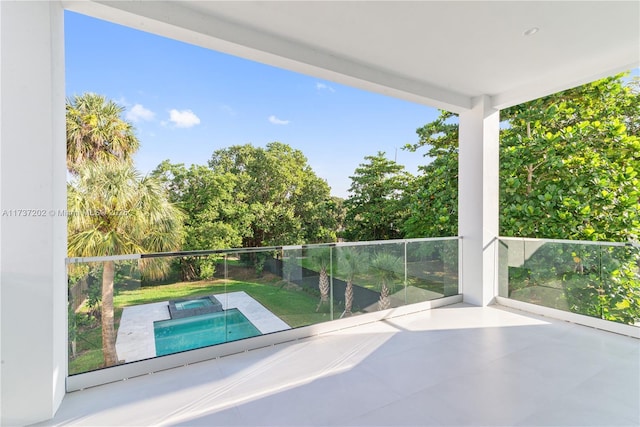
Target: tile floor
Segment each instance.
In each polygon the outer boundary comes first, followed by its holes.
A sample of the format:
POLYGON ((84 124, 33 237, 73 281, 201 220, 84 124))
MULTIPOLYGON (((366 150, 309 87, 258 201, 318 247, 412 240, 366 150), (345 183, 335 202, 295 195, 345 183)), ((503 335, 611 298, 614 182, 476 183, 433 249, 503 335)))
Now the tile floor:
POLYGON ((495 306, 481 308, 458 304, 451 306, 399 317, 306 339, 182 367, 68 394, 54 419, 41 425, 100 426, 512 426, 640 426, 640 340, 495 306))

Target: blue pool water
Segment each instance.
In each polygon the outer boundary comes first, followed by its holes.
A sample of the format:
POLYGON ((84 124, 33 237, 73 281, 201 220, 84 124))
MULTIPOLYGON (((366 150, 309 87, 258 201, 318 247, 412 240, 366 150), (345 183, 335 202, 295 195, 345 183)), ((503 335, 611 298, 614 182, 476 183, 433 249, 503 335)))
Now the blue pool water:
POLYGON ((241 339, 261 335, 260 331, 237 309, 230 309, 225 311, 177 319, 158 321, 154 322, 154 328, 156 351, 156 355, 160 356, 241 339))
POLYGON ((200 308, 209 306, 213 306, 213 302, 208 298, 201 298, 199 299, 189 300, 175 303, 176 309, 181 310, 186 310, 200 308))

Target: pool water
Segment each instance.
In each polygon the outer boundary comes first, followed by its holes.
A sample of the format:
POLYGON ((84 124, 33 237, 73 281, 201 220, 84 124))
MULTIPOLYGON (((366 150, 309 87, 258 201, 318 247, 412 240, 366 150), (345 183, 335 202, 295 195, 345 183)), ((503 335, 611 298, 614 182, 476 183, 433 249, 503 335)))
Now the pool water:
POLYGON ((197 299, 179 302, 176 302, 175 305, 176 309, 181 310, 186 310, 200 308, 209 306, 213 306, 213 302, 208 298, 200 298, 202 299, 197 299))
POLYGON ((237 309, 230 309, 225 311, 177 319, 158 321, 154 322, 154 328, 156 355, 160 356, 246 338, 261 335, 260 331, 237 309))

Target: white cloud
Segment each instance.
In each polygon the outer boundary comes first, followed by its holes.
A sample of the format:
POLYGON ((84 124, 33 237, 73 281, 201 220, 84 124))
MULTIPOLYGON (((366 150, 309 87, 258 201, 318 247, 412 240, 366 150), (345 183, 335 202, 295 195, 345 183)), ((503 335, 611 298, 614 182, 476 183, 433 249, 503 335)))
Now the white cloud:
POLYGON ((274 115, 271 115, 268 119, 272 124, 281 125, 286 125, 290 123, 290 121, 288 120, 282 120, 278 118, 274 115))
POLYGON ((317 82, 316 85, 316 89, 320 91, 323 90, 325 90, 333 93, 334 92, 335 92, 334 88, 323 83, 317 82))
POLYGON ((200 118, 190 110, 184 110, 180 111, 175 109, 170 110, 170 116, 169 120, 175 127, 180 128, 189 128, 194 126, 200 124, 200 118))
POLYGON ((146 108, 140 104, 136 104, 126 113, 126 119, 130 121, 137 122, 141 120, 148 121, 152 121, 155 117, 155 113, 152 111, 146 108))

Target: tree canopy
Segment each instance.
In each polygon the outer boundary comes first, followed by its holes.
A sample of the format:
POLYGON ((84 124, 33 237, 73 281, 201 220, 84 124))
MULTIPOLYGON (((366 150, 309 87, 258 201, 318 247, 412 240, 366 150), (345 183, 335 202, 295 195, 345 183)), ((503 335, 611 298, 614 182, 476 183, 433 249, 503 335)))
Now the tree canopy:
MULTIPOLYGON (((500 234, 504 236, 623 241, 638 238, 640 227, 640 142, 639 137, 640 97, 637 84, 628 84, 618 75, 513 107, 500 112, 503 123, 500 135, 500 234)), ((418 129, 419 142, 406 148, 415 150, 426 146, 433 161, 421 169, 422 174, 416 181, 409 204, 411 213, 404 226, 407 237, 457 235, 457 153, 458 126, 453 113, 443 112, 437 120, 418 129)))
POLYGON ((407 211, 404 201, 404 193, 413 177, 405 171, 403 166, 391 160, 387 159, 384 152, 379 152, 374 156, 365 156, 366 162, 359 165, 351 177, 352 183, 349 190, 350 194, 344 203, 346 211, 345 222, 346 226, 344 234, 348 240, 381 240, 402 238, 401 227, 407 216, 407 211))
POLYGON ((251 145, 233 146, 215 151, 208 165, 217 174, 230 173, 236 177, 234 193, 236 202, 245 204, 251 215, 250 232, 243 238, 243 246, 251 247, 256 246, 310 243, 335 240, 335 220, 330 214, 333 208, 333 204, 327 182, 315 174, 302 152, 280 142, 271 142, 263 148, 251 145))
POLYGON ((92 93, 86 93, 66 100, 66 124, 67 168, 71 173, 78 173, 78 167, 86 161, 117 161, 130 163, 133 155, 139 147, 139 141, 135 135, 133 125, 121 118, 124 108, 100 95, 92 93))
POLYGON ((208 166, 192 166, 188 169, 181 165, 175 165, 165 161, 152 174, 161 177, 173 200, 187 213, 185 250, 226 248, 239 246, 250 247, 335 241, 340 213, 340 203, 331 197, 328 184, 313 172, 302 152, 280 142, 273 142, 262 148, 250 144, 233 146, 215 151, 208 166))
POLYGON ((640 127, 640 93, 632 86, 625 84, 620 75, 601 80, 508 109, 502 117, 510 123, 501 133, 501 182, 500 203, 502 235, 610 241, 637 240, 640 228, 640 143, 638 131, 640 127))

